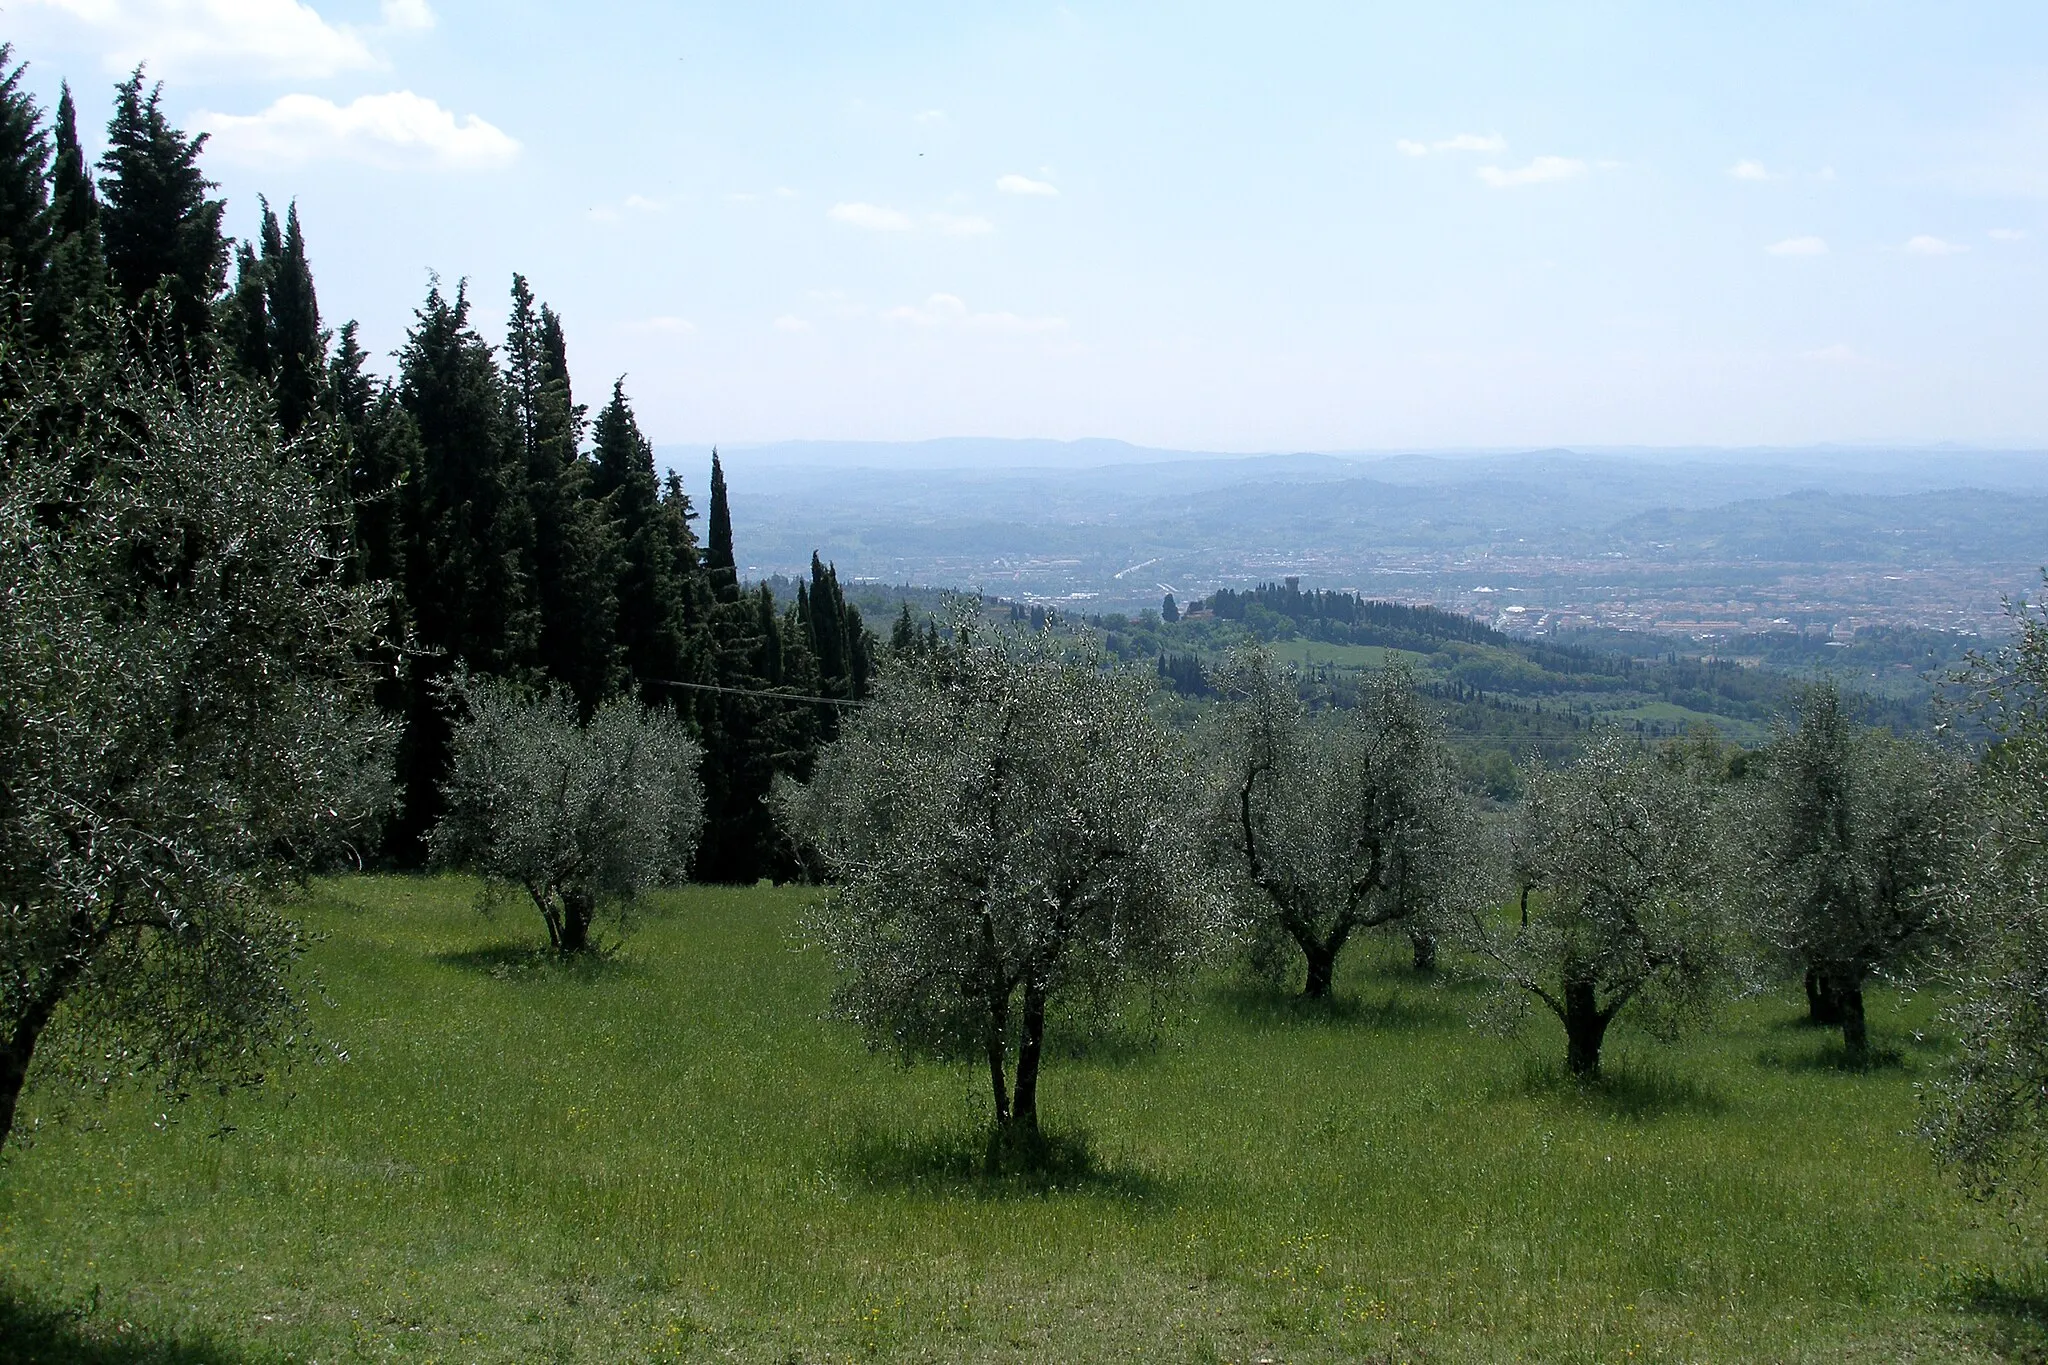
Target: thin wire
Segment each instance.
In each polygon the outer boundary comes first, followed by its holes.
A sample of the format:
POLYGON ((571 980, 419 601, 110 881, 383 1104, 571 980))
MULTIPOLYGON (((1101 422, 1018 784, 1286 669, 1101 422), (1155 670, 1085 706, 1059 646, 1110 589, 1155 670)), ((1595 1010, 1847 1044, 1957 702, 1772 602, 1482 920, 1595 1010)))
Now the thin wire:
POLYGON ((837 698, 766 689, 751 689, 666 679, 645 679, 653 684, 746 696, 766 697, 789 702, 808 702, 846 706, 858 706, 865 703, 859 699, 837 698))

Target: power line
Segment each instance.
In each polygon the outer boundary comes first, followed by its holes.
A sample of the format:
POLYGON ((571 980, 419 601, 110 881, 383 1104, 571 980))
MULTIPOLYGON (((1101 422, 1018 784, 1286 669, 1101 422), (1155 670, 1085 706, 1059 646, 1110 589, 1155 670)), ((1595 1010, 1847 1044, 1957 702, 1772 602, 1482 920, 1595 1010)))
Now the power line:
POLYGON ((652 684, 745 696, 763 697, 790 702, 807 702, 845 706, 857 706, 864 704, 861 700, 794 693, 786 690, 740 688, 722 685, 662 679, 646 679, 652 684))

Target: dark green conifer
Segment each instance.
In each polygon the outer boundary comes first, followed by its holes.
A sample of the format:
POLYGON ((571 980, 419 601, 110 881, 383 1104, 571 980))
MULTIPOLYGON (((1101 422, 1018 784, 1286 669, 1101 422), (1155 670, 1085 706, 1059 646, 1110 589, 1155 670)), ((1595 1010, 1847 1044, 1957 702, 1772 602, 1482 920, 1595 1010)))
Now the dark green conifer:
POLYGON ((542 670, 571 689, 586 713, 593 711, 617 688, 622 670, 618 637, 619 545, 604 504, 593 494, 590 465, 581 455, 584 409, 574 402, 566 356, 566 340, 558 317, 544 305, 538 307, 524 277, 515 274, 506 350, 506 385, 513 407, 513 425, 524 448, 528 491, 533 513, 536 575, 540 616, 539 657, 542 670))
POLYGON ((48 262, 34 304, 34 333, 40 345, 53 352, 62 352, 84 343, 86 322, 110 299, 110 289, 100 227, 100 206, 77 132, 75 103, 67 84, 61 90, 54 132, 54 158, 51 170, 49 210, 50 237, 48 262))
POLYGON ((604 501, 619 548, 618 637, 627 667, 647 702, 670 697, 670 682, 683 675, 686 622, 685 603, 677 581, 673 519, 663 511, 652 447, 639 429, 620 379, 593 426, 592 494, 604 501))
POLYGON ((713 594, 719 601, 736 602, 739 598, 739 588, 726 483, 718 453, 713 449, 710 482, 710 493, 704 561, 713 594))
POLYGON ((465 285, 449 300, 435 284, 420 309, 401 354, 398 400, 417 432, 418 455, 406 492, 405 590, 418 646, 409 680, 407 730, 400 751, 405 810, 394 831, 395 851, 408 862, 422 855, 422 838, 439 814, 449 732, 436 680, 456 663, 485 674, 531 678, 538 660, 539 617, 534 580, 534 523, 527 488, 525 453, 509 421, 512 405, 491 349, 471 327, 465 285))
POLYGON ((228 361, 246 377, 267 383, 274 378, 274 361, 271 349, 271 326, 268 305, 266 271, 254 248, 245 242, 235 248, 236 281, 223 307, 220 325, 222 347, 228 361))
POLYGON ((161 107, 161 83, 144 93, 141 66, 117 90, 115 113, 108 127, 108 147, 101 159, 102 231, 107 262, 114 285, 131 306, 155 290, 167 300, 178 335, 189 343, 210 331, 214 303, 224 287, 230 250, 220 226, 225 202, 206 197, 213 184, 199 171, 198 160, 208 136, 188 137, 170 125, 161 107))
POLYGON ((326 338, 322 333, 317 297, 296 203, 289 205, 280 240, 275 215, 264 205, 264 259, 272 357, 279 423, 287 434, 295 434, 320 407, 326 374, 326 338))
POLYGON ((50 141, 42 125, 42 112, 31 95, 20 86, 27 64, 14 62, 12 45, 0 42, 0 285, 27 293, 38 285, 46 265, 50 230, 46 174, 50 157, 50 141))

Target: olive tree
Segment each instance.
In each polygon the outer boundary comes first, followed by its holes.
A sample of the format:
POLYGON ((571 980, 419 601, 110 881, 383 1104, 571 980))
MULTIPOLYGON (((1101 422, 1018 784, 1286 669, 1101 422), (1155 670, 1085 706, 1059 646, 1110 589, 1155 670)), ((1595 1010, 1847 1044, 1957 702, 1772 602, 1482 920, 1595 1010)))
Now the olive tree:
POLYGON ((592 928, 602 911, 622 917, 643 891, 685 877, 703 825, 703 798, 698 769, 703 754, 671 709, 644 710, 629 699, 607 702, 582 723, 573 694, 560 688, 532 697, 501 681, 458 675, 448 692, 461 714, 453 728, 445 813, 431 839, 437 860, 473 869, 486 879, 486 894, 496 885, 522 889, 541 913, 554 951, 574 955, 593 949, 592 928))
POLYGON ((1807 691, 1793 726, 1781 731, 1750 765, 1748 839, 1753 916, 1765 939, 1799 963, 1807 975, 1810 1008, 1819 1022, 1839 1023, 1847 1052, 1861 1057, 1869 1045, 1863 991, 1872 978, 1903 979, 1951 939, 1955 925, 1953 887, 1968 858, 1968 772, 1965 764, 1929 746, 1856 724, 1845 713, 1836 686, 1824 682, 1807 691))
POLYGON ((346 839, 368 837, 389 792, 389 728, 369 706, 366 668, 381 613, 369 590, 350 586, 337 553, 347 510, 324 505, 317 470, 333 467, 332 437, 315 426, 287 443, 258 400, 219 375, 132 359, 53 374, 20 362, 7 369, 8 402, 0 416, 0 625, 0 1144, 8 1138, 29 1074, 103 1083, 131 1073, 155 1073, 173 1094, 204 1078, 222 1084, 259 1081, 269 1052, 296 1039, 302 1021, 292 969, 305 940, 278 905, 298 875, 346 839))
POLYGON ((1512 1027, 1536 1001, 1552 1012, 1566 1031, 1568 1069, 1579 1078, 1597 1077, 1606 1031, 1624 1009, 1651 1033, 1668 1037, 1707 1011, 1735 962, 1715 885, 1716 821, 1707 784, 1680 749, 1656 754, 1615 739, 1600 741, 1568 768, 1533 765, 1525 775, 1525 799, 1512 828, 1512 860, 1520 893, 1515 911, 1472 911, 1461 935, 1480 973, 1495 984, 1496 1018, 1512 1027))
POLYGON ((1968 873, 1959 881, 1958 914, 1976 951, 1960 982, 1961 1001, 1950 1013, 1963 1042, 1959 1064, 1934 1089, 1925 1129, 1940 1156, 1985 1192, 2008 1182, 2016 1169, 2036 1165, 2048 1151, 2048 618, 2039 606, 2011 605, 2015 636, 2004 650, 1974 661, 1966 674, 1972 708, 1996 739, 1980 770, 1980 839, 1968 873))
POLYGON ((874 1045, 913 1055, 977 1055, 986 1061, 997 1132, 1029 1137, 1038 1131, 1038 1088, 1050 1008, 1102 1017, 1127 983, 1167 981, 1192 965, 1220 931, 1224 907, 1208 885, 1182 754, 1148 714, 1153 680, 1062 649, 1047 635, 1030 641, 976 627, 933 656, 897 664, 819 758, 809 785, 782 784, 775 795, 781 820, 835 881, 808 921, 838 970, 833 1007, 874 1045))
POLYGON ((1295 677, 1261 650, 1241 650, 1230 655, 1213 679, 1221 699, 1211 739, 1216 765, 1215 825, 1253 930, 1254 943, 1291 943, 1306 961, 1305 997, 1328 996, 1339 954, 1357 931, 1395 924, 1410 931, 1419 968, 1433 967, 1437 932, 1445 917, 1479 894, 1482 844, 1477 813, 1462 789, 1442 728, 1425 708, 1408 669, 1397 665, 1370 676, 1355 708, 1336 721, 1309 715, 1298 695, 1295 677))

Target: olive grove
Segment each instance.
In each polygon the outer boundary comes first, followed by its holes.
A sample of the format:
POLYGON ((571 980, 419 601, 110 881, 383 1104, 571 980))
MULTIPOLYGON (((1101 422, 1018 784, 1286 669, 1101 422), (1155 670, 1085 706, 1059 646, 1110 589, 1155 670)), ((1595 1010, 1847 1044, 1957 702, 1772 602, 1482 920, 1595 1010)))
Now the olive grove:
POLYGON ((1518 914, 1480 908, 1467 915, 1461 937, 1480 975, 1494 983, 1497 1021, 1513 1027, 1536 1001, 1553 1013, 1566 1031, 1568 1069, 1579 1078, 1597 1077, 1607 1029, 1625 1009, 1648 1032, 1669 1037, 1710 1011, 1724 982, 1739 964, 1720 890, 1717 820, 1707 783, 1684 749, 1655 753, 1609 737, 1566 768, 1531 767, 1526 776, 1526 795, 1512 830, 1512 864, 1519 891, 1518 914))
POLYGON ((1216 764, 1215 823, 1230 872, 1239 885, 1256 951, 1293 946, 1305 962, 1305 997, 1328 997, 1339 956, 1356 932, 1396 924, 1409 931, 1419 968, 1433 967, 1437 936, 1446 918, 1485 894, 1481 829, 1476 811, 1461 787, 1447 739, 1416 689, 1413 674, 1396 664, 1367 678, 1359 704, 1342 717, 1312 716, 1299 697, 1296 676, 1259 649, 1234 652, 1213 677, 1221 702, 1209 738, 1216 764))
POLYGON ((452 769, 445 788, 446 811, 431 840, 438 860, 478 871, 489 887, 510 885, 524 892, 540 912, 553 950, 570 956, 594 949, 593 928, 602 912, 621 920, 642 891, 685 878, 703 825, 704 800, 698 770, 703 754, 671 709, 646 710, 627 698, 600 705, 586 723, 580 720, 574 695, 562 688, 529 697, 505 682, 457 675, 448 694, 460 715, 452 730, 452 769))
POLYGON ((986 1062, 996 1129, 1029 1138, 1038 1132, 1038 1087, 1050 1012, 1061 1007, 1100 1018, 1114 1008, 1121 986, 1178 977, 1214 945, 1228 917, 1208 879, 1182 753, 1147 713, 1153 681, 1043 637, 1021 638, 962 623, 955 644, 884 673, 869 704, 848 716, 839 739, 824 749, 809 785, 783 784, 777 792, 778 816, 835 882, 809 922, 839 971, 834 1010, 858 1026, 871 1044, 903 1053, 978 1056, 986 1062))

